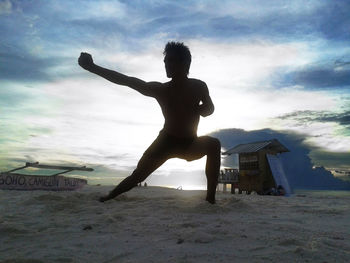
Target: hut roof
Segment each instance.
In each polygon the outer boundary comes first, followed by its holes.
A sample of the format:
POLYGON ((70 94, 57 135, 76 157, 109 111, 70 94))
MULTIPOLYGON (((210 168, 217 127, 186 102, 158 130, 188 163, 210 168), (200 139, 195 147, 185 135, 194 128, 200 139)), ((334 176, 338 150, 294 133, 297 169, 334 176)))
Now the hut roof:
POLYGON ((244 144, 240 144, 234 147, 223 153, 223 155, 227 155, 245 153, 250 153, 257 152, 263 149, 268 149, 273 151, 277 153, 285 152, 289 152, 289 150, 276 139, 272 139, 272 140, 263 141, 244 144))

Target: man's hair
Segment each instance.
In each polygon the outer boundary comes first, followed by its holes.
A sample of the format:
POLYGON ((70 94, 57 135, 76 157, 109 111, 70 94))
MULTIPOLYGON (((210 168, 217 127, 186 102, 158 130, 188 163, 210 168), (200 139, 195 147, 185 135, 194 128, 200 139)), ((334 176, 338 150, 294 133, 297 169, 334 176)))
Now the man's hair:
POLYGON ((184 65, 186 72, 188 75, 191 62, 191 54, 189 48, 181 42, 177 42, 171 41, 166 44, 163 54, 166 56, 168 54, 174 54, 177 58, 180 63, 184 65))

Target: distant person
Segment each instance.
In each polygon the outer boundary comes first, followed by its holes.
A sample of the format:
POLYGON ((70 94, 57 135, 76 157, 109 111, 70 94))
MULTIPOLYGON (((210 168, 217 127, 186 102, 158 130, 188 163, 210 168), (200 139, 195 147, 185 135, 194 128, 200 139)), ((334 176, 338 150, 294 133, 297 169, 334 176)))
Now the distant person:
POLYGON ((191 161, 201 158, 206 155, 207 159, 205 171, 207 179, 207 193, 206 200, 210 203, 215 203, 215 197, 216 189, 220 167, 220 157, 221 146, 218 139, 207 136, 197 137, 197 129, 200 116, 206 117, 212 114, 214 110, 214 106, 210 97, 207 86, 203 81, 196 79, 188 78, 189 71, 191 60, 191 54, 188 47, 182 43, 176 42, 168 42, 163 51, 166 74, 172 80, 166 83, 154 82, 146 82, 140 79, 122 74, 99 66, 94 63, 91 55, 87 53, 81 53, 78 62, 81 67, 110 81, 117 84, 127 86, 137 91, 146 96, 152 97, 156 99, 160 106, 165 119, 164 126, 156 139, 145 152, 139 161, 137 167, 130 176, 126 178, 107 195, 100 198, 101 203, 111 199, 133 188, 143 181, 166 161, 171 158, 179 158, 191 161))

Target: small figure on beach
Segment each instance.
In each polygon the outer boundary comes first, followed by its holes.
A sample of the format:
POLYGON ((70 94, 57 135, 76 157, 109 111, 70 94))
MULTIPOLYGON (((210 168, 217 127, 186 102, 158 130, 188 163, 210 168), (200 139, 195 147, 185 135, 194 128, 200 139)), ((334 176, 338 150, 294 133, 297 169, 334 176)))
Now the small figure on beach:
POLYGON ((102 202, 112 199, 121 194, 130 190, 144 180, 170 158, 179 158, 191 161, 199 159, 206 155, 207 157, 205 171, 207 179, 207 193, 206 200, 210 203, 214 204, 216 190, 220 168, 221 154, 221 145, 218 139, 208 136, 197 136, 197 132, 200 116, 205 117, 211 115, 214 111, 214 106, 210 96, 206 83, 198 79, 188 78, 189 69, 191 62, 191 54, 189 48, 181 42, 168 42, 165 47, 163 54, 166 73, 167 77, 171 79, 169 82, 162 83, 158 82, 146 82, 140 79, 128 76, 113 70, 104 68, 95 64, 90 54, 82 52, 79 58, 78 62, 81 67, 110 81, 119 85, 127 86, 146 96, 154 97, 160 105, 165 121, 164 126, 155 140, 144 153, 138 163, 136 168, 130 176, 126 178, 107 195, 100 198, 101 203, 102 202))

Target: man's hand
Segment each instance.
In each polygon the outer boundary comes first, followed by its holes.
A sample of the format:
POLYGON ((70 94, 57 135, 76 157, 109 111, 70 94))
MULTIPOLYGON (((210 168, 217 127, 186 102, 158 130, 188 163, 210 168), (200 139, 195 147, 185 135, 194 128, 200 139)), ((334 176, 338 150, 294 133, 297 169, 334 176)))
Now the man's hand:
POLYGON ((90 70, 94 64, 92 57, 89 53, 81 52, 80 56, 78 60, 79 65, 86 70, 90 70))

